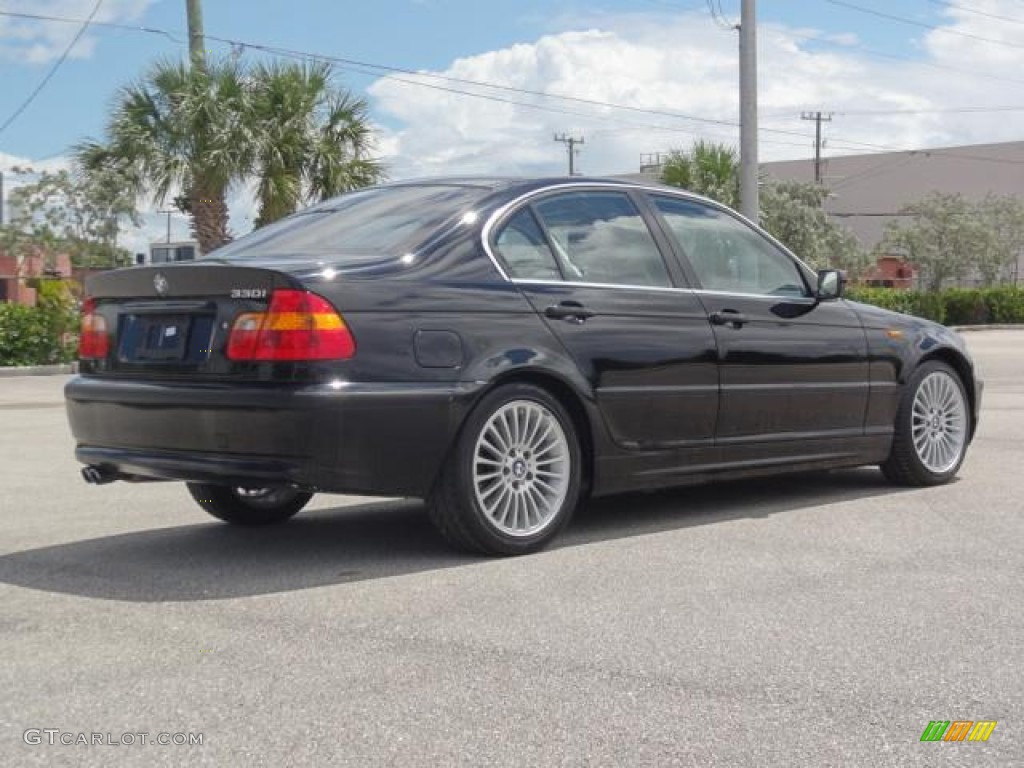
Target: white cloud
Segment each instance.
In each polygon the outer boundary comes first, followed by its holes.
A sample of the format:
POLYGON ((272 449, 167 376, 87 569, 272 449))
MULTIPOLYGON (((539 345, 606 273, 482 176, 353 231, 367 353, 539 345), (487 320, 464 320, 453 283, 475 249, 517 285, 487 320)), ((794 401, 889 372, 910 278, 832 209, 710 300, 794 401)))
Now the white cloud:
MULTIPOLYGON (((60 56, 81 28, 81 24, 53 21, 42 21, 5 16, 0 18, 0 58, 35 64, 45 64, 60 56)), ((4 11, 86 20, 95 5, 95 0, 52 0, 44 4, 34 0, 10 0, 4 4, 4 11)), ((93 21, 123 23, 139 20, 153 0, 104 0, 93 21)), ((91 57, 95 49, 96 41, 91 32, 86 32, 68 56, 72 59, 85 59, 91 57)))
MULTIPOLYGON (((920 62, 872 57, 859 48, 857 38, 767 24, 759 28, 759 98, 762 115, 761 160, 807 157, 811 154, 813 129, 799 119, 801 110, 819 109, 838 113, 825 132, 833 155, 870 151, 857 143, 902 148, 1018 140, 1020 121, 975 114, 851 114, 868 110, 932 110, 936 108, 1021 103, 1006 93, 1020 93, 1022 88, 952 71, 958 69, 1023 80, 1024 47, 998 46, 945 33, 907 28, 908 39, 918 38, 924 57, 920 62)), ((448 93, 384 78, 369 88, 376 109, 400 127, 383 132, 381 146, 394 178, 453 173, 565 173, 565 146, 554 142, 552 134, 573 129, 586 135, 579 166, 585 173, 602 174, 636 171, 642 153, 689 146, 695 137, 735 143, 737 129, 728 125, 712 125, 447 82, 422 75, 410 78, 442 87, 484 93, 494 98, 542 105, 567 114, 448 93)), ((441 75, 660 111, 702 116, 735 124, 737 117, 737 36, 711 25, 704 11, 688 14, 638 14, 596 17, 591 27, 549 34, 535 41, 454 61, 441 75)), ((943 23, 947 28, 1024 46, 1024 27, 950 8, 943 23)), ((1024 18, 1022 8, 1005 0, 981 0, 970 7, 993 14, 1024 18)))

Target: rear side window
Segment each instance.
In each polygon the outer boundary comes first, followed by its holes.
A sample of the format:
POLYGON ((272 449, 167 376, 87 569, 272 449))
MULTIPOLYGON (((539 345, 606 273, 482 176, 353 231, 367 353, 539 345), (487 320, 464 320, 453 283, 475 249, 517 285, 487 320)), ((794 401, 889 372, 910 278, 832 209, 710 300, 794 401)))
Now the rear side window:
POLYGON ((534 204, 534 209, 546 228, 568 281, 623 285, 670 287, 672 282, 661 254, 645 222, 627 194, 618 192, 576 192, 545 198, 534 204))
POLYGON ((532 212, 527 207, 514 215, 505 225, 495 240, 496 247, 512 278, 540 280, 561 280, 562 277, 552 252, 532 212))
POLYGON ((332 260, 345 262, 344 256, 350 256, 352 261, 358 261, 360 256, 400 255, 418 246, 454 217, 471 210, 473 205, 488 191, 479 187, 436 185, 415 185, 361 190, 332 199, 258 230, 214 252, 213 257, 247 258, 331 256, 332 260))

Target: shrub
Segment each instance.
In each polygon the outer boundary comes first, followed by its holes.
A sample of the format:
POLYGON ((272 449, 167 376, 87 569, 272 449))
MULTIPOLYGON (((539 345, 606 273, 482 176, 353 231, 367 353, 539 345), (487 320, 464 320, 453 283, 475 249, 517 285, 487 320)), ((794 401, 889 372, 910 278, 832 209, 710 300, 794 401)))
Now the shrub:
POLYGON ((985 301, 990 314, 990 322, 1001 324, 1015 324, 1024 323, 1024 289, 1005 287, 991 289, 985 292, 985 301))
POLYGON ((35 308, 9 303, 0 304, 0 365, 14 366, 44 364, 58 361, 53 357, 59 357, 49 323, 44 313, 35 308))
POLYGON ((853 300, 951 325, 972 325, 1024 323, 1024 288, 1006 286, 997 288, 974 289, 951 288, 940 292, 912 291, 889 288, 855 287, 848 291, 848 297, 853 300))
POLYGON ((951 325, 981 325, 989 323, 991 314, 985 295, 986 291, 975 289, 954 289, 947 290, 940 294, 945 304, 946 314, 945 322, 951 325))
POLYGON ((37 306, 31 307, 10 303, 0 303, 0 366, 21 366, 55 364, 72 361, 76 354, 78 322, 74 295, 71 287, 61 281, 38 281, 37 306))

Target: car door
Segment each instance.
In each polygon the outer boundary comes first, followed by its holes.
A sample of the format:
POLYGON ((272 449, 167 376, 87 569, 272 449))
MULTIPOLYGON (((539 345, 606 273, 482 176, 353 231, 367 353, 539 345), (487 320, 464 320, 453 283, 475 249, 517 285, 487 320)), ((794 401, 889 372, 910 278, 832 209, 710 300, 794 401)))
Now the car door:
POLYGON ((713 444, 718 407, 717 352, 713 332, 707 322, 705 309, 691 290, 680 290, 681 269, 666 259, 647 219, 628 192, 609 187, 542 194, 525 201, 494 228, 492 246, 511 276, 591 384, 597 404, 614 441, 627 448, 655 448, 695 444, 713 444))
MULTIPOLYGON (((865 335, 856 313, 842 300, 818 301, 809 283, 809 272, 773 241, 730 212, 710 204, 681 197, 652 195, 651 199, 668 231, 673 235, 692 272, 716 338, 719 353, 721 394, 715 441, 721 447, 765 443, 800 442, 795 452, 828 453, 836 451, 836 442, 862 435, 869 391, 869 369, 865 335)), ((735 458, 751 455, 741 450, 731 454, 735 458)))

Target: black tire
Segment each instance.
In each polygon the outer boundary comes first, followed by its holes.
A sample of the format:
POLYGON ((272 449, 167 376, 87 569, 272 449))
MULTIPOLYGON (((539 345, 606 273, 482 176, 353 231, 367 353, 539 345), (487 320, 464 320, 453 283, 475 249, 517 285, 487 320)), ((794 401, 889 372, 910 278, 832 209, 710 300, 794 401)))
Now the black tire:
POLYGON ((285 487, 261 488, 244 488, 198 483, 186 483, 188 491, 201 508, 214 517, 228 523, 251 527, 277 524, 288 520, 301 510, 312 498, 312 494, 285 487))
POLYGON ((579 501, 583 463, 581 447, 572 419, 562 404, 546 390, 530 384, 514 383, 498 388, 484 396, 466 419, 451 453, 445 463, 428 502, 429 515, 435 526, 450 543, 463 550, 491 555, 521 555, 538 551, 552 541, 569 521, 579 501), (509 453, 497 460, 500 454, 484 444, 484 433, 494 436, 492 419, 500 419, 502 414, 522 415, 522 432, 520 441, 510 440, 509 453), (508 498, 507 505, 488 513, 481 501, 481 493, 486 500, 489 494, 497 508, 508 498), (482 477, 488 464, 500 462, 506 466, 493 469, 495 477, 492 481, 482 477), (508 516, 514 506, 513 522, 503 524, 495 518, 503 508, 508 516), (535 419, 534 453, 530 452, 530 417, 535 419), (540 440, 544 430, 550 437, 550 444, 540 440), (531 510, 535 520, 531 531, 531 510), (490 481, 493 485, 480 491, 490 481))
MULTIPOLYGON (((963 383, 958 373, 948 365, 940 361, 928 361, 917 368, 911 376, 901 398, 896 417, 894 438, 890 456, 880 466, 886 478, 891 482, 899 485, 919 487, 940 485, 949 482, 957 473, 965 457, 971 431, 971 410, 963 383), (939 382, 951 382, 959 394, 959 403, 962 408, 962 422, 958 425, 963 434, 958 453, 947 466, 929 466, 915 446, 914 435, 914 405, 923 384, 931 376, 937 376, 939 382)), ((927 425, 918 422, 918 429, 927 429, 927 425)))

